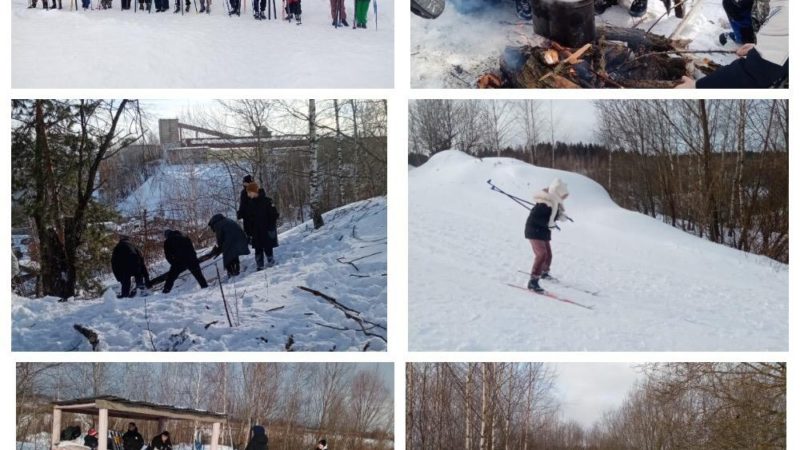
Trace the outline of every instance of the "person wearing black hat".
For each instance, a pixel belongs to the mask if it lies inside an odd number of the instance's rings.
[[[143,437],[141,435],[138,431],[136,424],[134,422],[130,422],[128,427],[128,431],[122,436],[123,446],[124,450],[141,450],[144,443]]]
[[[256,425],[251,428],[250,438],[245,449],[246,450],[268,450],[268,438],[266,433],[266,429],[260,425]]]
[[[201,288],[207,288],[208,284],[202,272],[198,258],[191,239],[178,231],[167,229],[164,233],[165,238],[164,245],[164,252],[166,260],[170,263],[170,268],[162,292],[166,294],[170,292],[178,276],[188,269],[197,281]]]
[[[251,203],[251,200],[247,194],[247,187],[254,183],[254,179],[251,175],[247,175],[243,178],[242,185],[243,183],[243,188],[240,193],[240,200],[239,207],[237,211],[237,220],[243,220],[243,228],[248,238],[248,243],[250,243],[252,239],[252,231],[251,233],[252,224],[249,218],[249,207]]]

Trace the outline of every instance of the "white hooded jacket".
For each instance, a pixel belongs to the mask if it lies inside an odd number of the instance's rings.
[[[565,211],[563,204],[564,199],[568,194],[567,184],[563,182],[560,178],[555,178],[547,189],[538,192],[534,195],[533,199],[535,203],[544,203],[551,207],[552,210],[548,226],[551,228],[555,226],[555,222],[559,219],[559,215],[563,215]]]
[[[789,58],[789,11],[788,0],[771,0],[769,3],[769,13],[764,23],[757,33],[755,49],[763,59],[780,66],[783,66]]]

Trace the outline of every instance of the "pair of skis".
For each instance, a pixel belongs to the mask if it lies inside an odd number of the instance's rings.
[[[523,287],[509,283],[507,283],[508,286],[523,290],[531,294],[544,296],[564,303],[568,303],[585,309],[593,310],[595,306],[586,305],[556,294],[546,290],[539,292],[527,289],[527,287]],[[562,285],[568,288],[594,296],[599,296],[599,291],[593,291],[563,283],[552,277],[551,281]],[[529,275],[529,273],[522,271],[517,272]]]

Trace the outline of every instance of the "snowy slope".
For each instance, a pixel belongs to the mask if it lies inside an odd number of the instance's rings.
[[[369,332],[386,337],[386,203],[385,196],[348,205],[325,214],[326,225],[315,232],[308,222],[280,235],[280,246],[276,250],[278,266],[256,273],[253,254],[242,258],[243,275],[222,284],[235,327],[228,326],[219,285],[201,291],[189,273],[184,273],[170,294],[156,293],[146,298],[116,299],[114,290],[109,289],[102,298],[58,303],[56,298],[29,299],[16,296],[12,299],[12,346],[15,351],[51,351],[90,350],[87,340],[72,329],[73,324],[81,324],[98,332],[100,339],[100,350],[120,351],[135,350],[160,350],[225,351],[283,351],[292,335],[293,351],[368,350],[385,350],[386,344],[381,338],[366,336],[356,322],[327,302],[297,288],[301,285],[321,291],[360,313],[361,318],[376,323],[378,327],[367,326]],[[205,275],[210,280],[216,277],[214,266],[206,262]],[[153,273],[162,273],[167,267],[162,263]],[[362,258],[354,263],[359,270],[344,262]]]
[[[534,34],[532,24],[517,18],[513,1],[503,0],[497,5],[485,0],[476,0],[489,5],[484,10],[465,15],[457,11],[452,1],[448,1],[444,13],[436,20],[426,20],[411,14],[411,88],[458,88],[473,87],[476,77],[498,67],[498,59],[506,46],[527,43],[538,44],[544,39]],[[692,40],[688,48],[696,50],[719,49],[718,35],[729,26],[722,5],[722,0],[704,0],[699,6],[698,12],[686,26],[678,38]],[[604,23],[631,28],[643,18],[631,18],[625,7],[615,6],[596,18],[597,25]],[[638,27],[647,31],[665,11],[663,2],[656,0],[650,0],[646,18]],[[653,33],[669,36],[681,20],[671,15],[660,20],[653,29]],[[721,54],[701,55],[723,64],[731,61],[732,56]],[[735,49],[736,45],[729,43],[725,49]],[[690,0],[688,11],[695,0]],[[619,4],[630,4],[622,0]]]
[[[303,0],[303,24],[299,26],[278,20],[258,22],[252,18],[250,1],[241,17],[227,17],[225,0],[214,0],[211,15],[196,14],[193,5],[189,14],[119,11],[120,0],[114,0],[112,10],[83,11],[26,9],[29,0],[12,0],[12,85],[16,88],[389,88],[393,86],[393,37],[394,31],[393,0],[379,0],[377,32],[373,11],[370,7],[367,30],[331,27],[329,0]],[[353,1],[345,2],[349,19],[353,9]],[[280,14],[281,0],[275,0]],[[63,0],[67,9],[71,0]]]
[[[644,215],[617,207],[600,185],[578,174],[535,167],[512,159],[487,158],[480,161],[457,151],[438,153],[429,162],[409,173],[409,339],[411,351],[469,350],[474,351],[786,351],[788,336],[788,267],[764,257],[748,254],[692,236]],[[543,281],[544,287],[574,301],[595,306],[591,311],[510,287],[506,283],[524,286],[531,266],[532,252],[523,232],[528,211],[489,189],[486,180],[491,178],[499,187],[527,199],[557,176],[567,183],[571,193],[564,206],[575,222],[562,224],[563,232],[553,231],[553,274],[562,281],[590,291],[599,291],[597,296]]]

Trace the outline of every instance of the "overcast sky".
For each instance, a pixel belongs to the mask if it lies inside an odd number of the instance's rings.
[[[601,419],[604,412],[616,408],[621,405],[630,389],[634,386],[637,381],[643,378],[639,370],[633,364],[621,363],[558,363],[553,365],[556,370],[555,386],[557,393],[557,397],[561,404],[563,418],[571,420],[575,420],[587,428],[591,427],[595,422]]]

